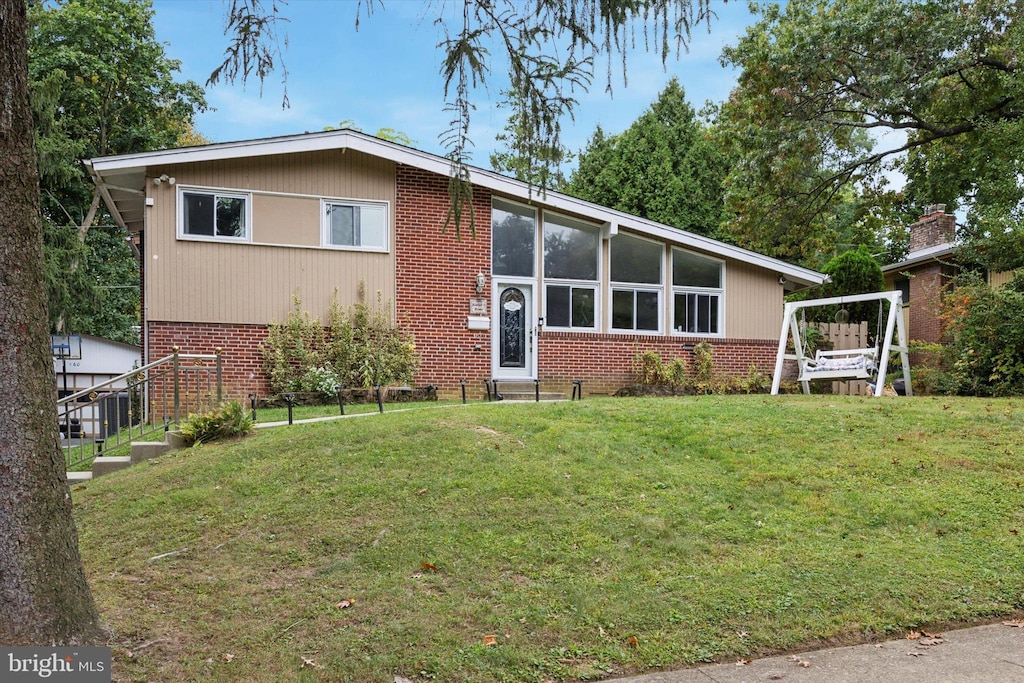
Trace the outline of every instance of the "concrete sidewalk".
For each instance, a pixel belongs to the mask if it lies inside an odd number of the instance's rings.
[[[835,648],[795,655],[778,656],[757,660],[741,665],[734,663],[710,665],[692,669],[610,680],[605,683],[760,683],[771,681],[784,681],[788,683],[906,683],[1009,683],[1024,682],[1024,628],[996,624],[946,632],[937,638],[901,639],[881,643]]]

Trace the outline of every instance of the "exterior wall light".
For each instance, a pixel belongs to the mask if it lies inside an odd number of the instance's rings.
[[[158,177],[153,179],[154,185],[159,185],[163,183],[166,183],[171,186],[175,185],[176,180],[174,177],[163,174]]]
[[[486,281],[486,276],[480,271],[475,278],[475,287],[478,294],[482,294]]]

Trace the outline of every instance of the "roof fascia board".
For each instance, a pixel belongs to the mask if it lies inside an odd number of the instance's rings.
[[[451,162],[444,158],[360,133],[345,130],[239,142],[221,143],[195,148],[174,149],[93,159],[86,162],[98,181],[104,173],[154,166],[338,149],[348,149],[385,158],[423,170],[444,175],[450,174]],[[552,191],[540,192],[529,184],[480,168],[470,167],[471,182],[486,189],[554,209],[579,214],[614,227],[608,233],[615,234],[618,228],[629,228],[671,242],[707,251],[774,271],[798,282],[809,285],[821,284],[826,280],[823,274],[731,245]]]
[[[932,260],[951,255],[956,251],[955,245],[945,244],[937,247],[928,248],[908,255],[908,258],[897,263],[887,265],[882,267],[883,272],[890,272],[916,265]]]

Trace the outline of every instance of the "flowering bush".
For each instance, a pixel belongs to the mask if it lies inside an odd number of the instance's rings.
[[[944,296],[942,311],[942,320],[950,343],[946,346],[943,365],[946,370],[946,384],[951,392],[961,394],[987,396],[1024,395],[1024,293],[1018,290],[1022,284],[1019,279],[1000,289],[993,289],[976,276],[967,275],[958,277],[955,288]]]
[[[298,389],[300,391],[313,392],[318,393],[326,397],[334,396],[336,392],[336,388],[340,383],[334,372],[330,369],[323,367],[314,367],[308,369],[302,377]]]
[[[293,308],[286,322],[270,324],[267,338],[262,347],[263,365],[273,392],[311,391],[332,397],[336,386],[363,387],[411,382],[418,366],[413,337],[390,320],[390,306],[385,306],[379,297],[374,307],[361,300],[346,311],[335,300],[330,307],[326,325],[303,310],[298,296],[293,298]],[[360,299],[365,298],[361,289]]]

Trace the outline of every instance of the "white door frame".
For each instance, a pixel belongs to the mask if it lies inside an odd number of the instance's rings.
[[[531,381],[537,378],[537,342],[536,281],[532,279],[512,278],[494,278],[492,290],[492,360],[491,365],[493,378],[502,381]],[[506,290],[515,287],[523,293],[525,300],[524,334],[522,342],[525,346],[525,362],[523,367],[501,367],[501,359],[502,311],[500,302],[502,293]]]

